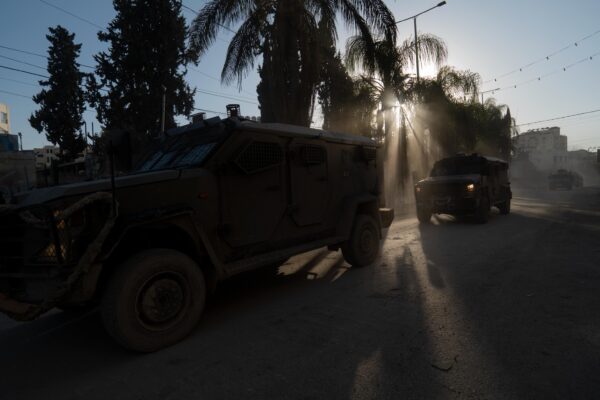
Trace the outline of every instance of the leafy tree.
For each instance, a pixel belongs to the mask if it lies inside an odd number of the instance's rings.
[[[43,88],[32,100],[41,107],[28,118],[31,126],[39,132],[45,131],[47,140],[60,147],[63,152],[61,156],[64,160],[73,160],[85,148],[86,142],[79,131],[83,123],[82,116],[85,109],[85,100],[82,85],[84,74],[79,71],[79,65],[76,61],[80,52],[81,44],[74,44],[74,35],[60,25],[49,29],[49,33],[46,37],[50,43],[48,54],[48,60],[47,69],[50,76],[48,80],[44,80],[39,82]]]
[[[346,132],[375,138],[375,133],[373,129],[373,112],[377,106],[377,98],[372,86],[368,85],[362,78],[354,79],[349,75],[347,70],[341,59],[341,55],[336,50],[332,42],[328,47],[323,50],[321,66],[321,81],[317,88],[318,99],[323,115],[323,129]]]
[[[406,40],[398,46],[395,41],[389,38],[384,38],[376,41],[372,44],[366,41],[360,36],[353,36],[348,41],[346,51],[346,62],[351,71],[361,70],[367,73],[370,81],[379,94],[380,113],[384,114],[382,119],[385,124],[385,137],[388,138],[391,133],[393,116],[391,110],[399,100],[403,99],[411,87],[411,81],[404,71],[408,66],[415,65],[415,50],[414,41]],[[447,57],[447,48],[442,39],[430,34],[420,34],[417,43],[419,48],[420,62],[433,62],[440,65]]]
[[[309,126],[311,112],[320,75],[320,41],[336,43],[336,18],[339,14],[347,24],[355,28],[367,43],[373,44],[372,31],[395,39],[396,29],[393,15],[382,0],[242,0],[211,0],[201,10],[191,26],[193,44],[200,55],[204,54],[214,41],[219,30],[223,27],[229,27],[241,23],[230,43],[221,76],[224,83],[228,84],[237,79],[238,85],[254,65],[256,59],[262,55],[262,64],[259,70],[261,80],[257,89],[261,112],[261,119],[266,122],[284,122]]]
[[[398,101],[402,102],[410,94],[410,90],[414,87],[414,80],[410,79],[405,72],[405,68],[416,63],[415,43],[408,38],[398,46],[394,38],[385,37],[376,41],[372,44],[367,42],[361,36],[354,36],[348,40],[346,52],[346,60],[349,67],[352,71],[360,70],[365,71],[368,75],[365,79],[370,83],[378,94],[380,106],[377,117],[377,126],[378,136],[383,138],[386,149],[386,156],[390,154],[389,148],[395,121],[395,108]],[[430,34],[420,34],[417,38],[417,45],[419,49],[419,62],[433,62],[439,65],[447,58],[447,48],[442,39]],[[408,174],[408,147],[406,118],[402,112],[401,123],[398,133],[399,137],[395,154],[398,158],[399,187],[403,187]]]
[[[442,67],[434,79],[425,79],[413,94],[412,101],[418,105],[415,119],[420,126],[429,130],[433,139],[441,151],[440,157],[460,152],[476,152],[509,159],[512,149],[511,141],[514,130],[514,121],[510,113],[510,109],[505,105],[497,105],[494,99],[488,99],[484,104],[477,102],[477,97],[479,82],[479,75],[470,71],[460,71],[450,67]]]
[[[159,133],[161,124],[163,89],[166,94],[166,112],[165,125],[166,129],[175,126],[174,115],[189,115],[193,108],[193,97],[195,93],[184,80],[186,71],[185,66],[195,57],[185,44],[188,36],[184,18],[181,13],[181,0],[112,0],[116,15],[106,30],[98,33],[99,40],[109,44],[108,49],[96,55],[96,77],[89,82],[92,105],[96,108],[99,121],[103,124],[106,130],[125,129],[131,132],[132,148],[137,149],[152,137]]]

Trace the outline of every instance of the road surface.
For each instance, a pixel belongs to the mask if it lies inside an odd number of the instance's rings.
[[[600,189],[586,188],[571,192],[533,193],[517,190],[511,215],[502,217],[496,212],[486,226],[442,216],[429,225],[420,226],[414,217],[398,219],[387,233],[381,259],[373,267],[350,269],[336,253],[316,251],[291,259],[276,275],[270,270],[246,274],[220,287],[202,322],[190,338],[173,347],[151,355],[132,354],[117,347],[104,333],[96,311],[78,317],[57,311],[31,323],[19,324],[0,317],[0,398],[5,399],[391,399],[599,398],[600,394]]]

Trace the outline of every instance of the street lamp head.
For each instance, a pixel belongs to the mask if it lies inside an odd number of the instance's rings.
[[[446,4],[446,1],[441,1],[443,2],[438,3],[436,7],[440,7]]]

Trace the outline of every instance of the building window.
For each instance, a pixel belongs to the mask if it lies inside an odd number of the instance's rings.
[[[8,114],[4,112],[0,112],[0,122],[4,124],[8,124]]]

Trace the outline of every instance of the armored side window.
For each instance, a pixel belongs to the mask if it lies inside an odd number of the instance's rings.
[[[276,143],[255,141],[249,144],[236,159],[235,163],[241,170],[247,174],[253,174],[281,164],[283,160],[283,151],[280,145]]]
[[[303,145],[300,149],[300,156],[303,164],[308,165],[315,165],[322,164],[326,162],[326,152],[324,148],[320,146],[310,145]]]

